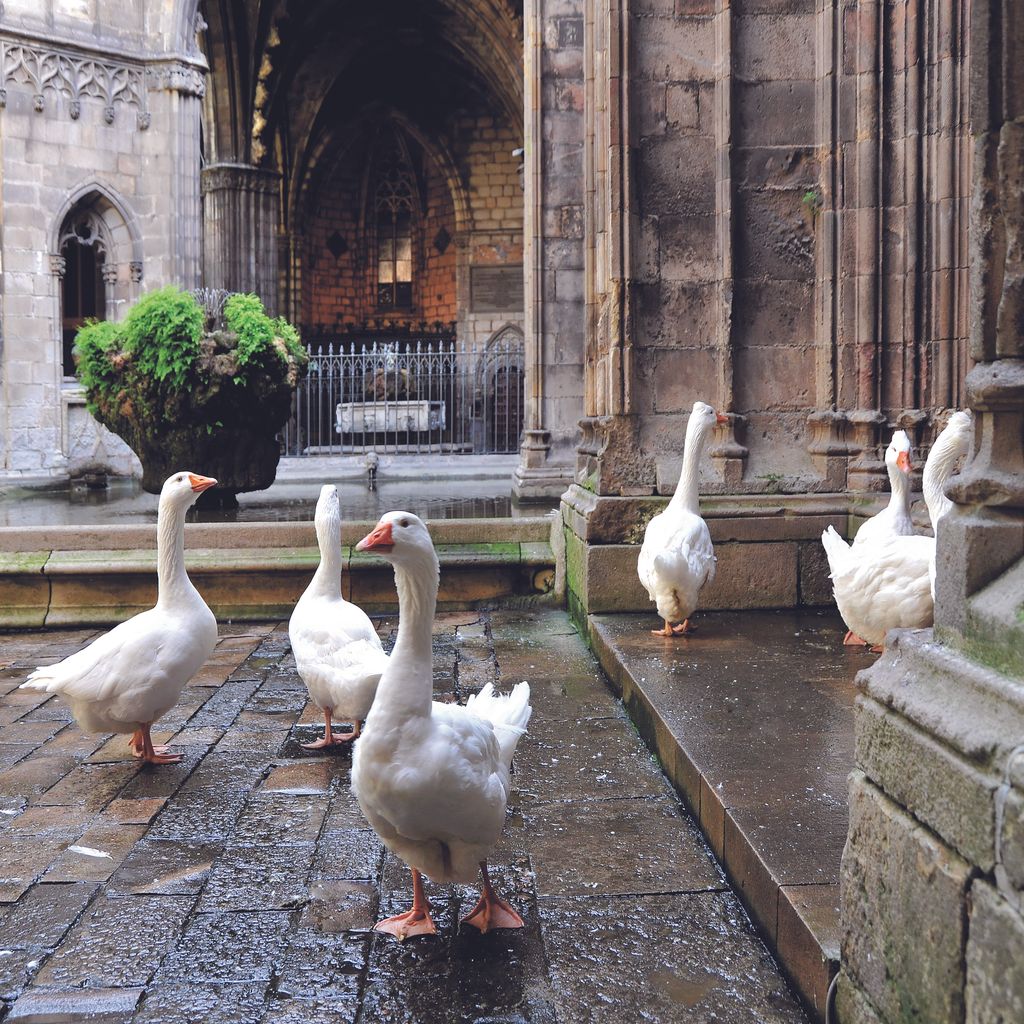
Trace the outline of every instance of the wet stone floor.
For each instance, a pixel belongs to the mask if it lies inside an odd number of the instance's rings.
[[[349,790],[351,755],[303,751],[321,721],[294,669],[285,625],[223,625],[215,654],[153,736],[187,755],[180,766],[144,767],[127,756],[125,737],[85,737],[59,699],[16,689],[31,667],[68,656],[97,634],[89,629],[0,635],[0,1019],[25,1022],[88,1021],[182,1024],[342,1024],[379,1021],[456,1022],[706,1022],[772,1024],[806,1020],[698,831],[609,690],[593,658],[563,612],[546,609],[439,614],[435,627],[435,688],[439,699],[462,699],[488,681],[532,683],[534,715],[516,758],[515,784],[505,836],[492,861],[495,885],[522,912],[527,928],[481,935],[457,924],[475,900],[475,889],[427,885],[441,934],[400,943],[370,931],[376,918],[408,908],[410,876],[369,831]],[[396,622],[381,619],[380,634],[391,643]]]

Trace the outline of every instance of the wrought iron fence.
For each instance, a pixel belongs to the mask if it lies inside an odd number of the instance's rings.
[[[523,421],[523,340],[517,332],[507,331],[478,351],[452,338],[379,340],[368,343],[344,341],[306,346],[310,356],[309,373],[297,390],[291,419],[282,434],[283,454],[291,456],[339,454],[375,451],[381,453],[512,453],[518,450]]]

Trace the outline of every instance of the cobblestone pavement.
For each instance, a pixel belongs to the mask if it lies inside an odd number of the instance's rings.
[[[349,790],[350,756],[305,752],[298,744],[315,736],[320,720],[295,672],[285,625],[222,625],[218,648],[153,737],[187,753],[182,765],[152,768],[128,758],[125,738],[85,737],[59,700],[16,689],[30,667],[69,655],[97,635],[91,629],[0,634],[0,1012],[5,1020],[289,1024],[345,1024],[352,1021],[489,1022],[681,1021],[768,1024],[805,1020],[703,841],[608,689],[589,652],[562,611],[504,611],[439,614],[435,628],[435,688],[440,698],[462,698],[486,682],[532,682],[534,715],[516,761],[516,784],[505,839],[493,858],[495,885],[524,914],[526,929],[481,936],[456,924],[475,899],[475,890],[428,885],[441,935],[399,943],[369,930],[376,918],[405,908],[410,898],[409,875],[368,829]],[[380,632],[390,643],[396,623],[381,619]]]

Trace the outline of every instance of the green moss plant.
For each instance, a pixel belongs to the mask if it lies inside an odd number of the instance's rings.
[[[225,330],[207,329],[205,312],[192,295],[171,286],[144,295],[119,323],[89,321],[77,333],[75,351],[77,374],[85,390],[88,408],[98,420],[129,443],[144,464],[143,487],[156,493],[167,475],[185,467],[219,478],[221,495],[268,487],[273,480],[279,455],[276,435],[290,414],[293,390],[306,372],[308,358],[294,328],[283,319],[269,317],[257,295],[235,294],[227,300],[224,310]]]

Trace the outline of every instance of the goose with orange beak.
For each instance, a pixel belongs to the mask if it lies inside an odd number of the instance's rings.
[[[513,753],[531,715],[529,684],[520,681],[508,695],[498,695],[489,683],[463,706],[433,702],[432,628],[438,590],[439,564],[428,530],[419,518],[407,512],[390,512],[356,549],[380,555],[394,565],[400,612],[398,636],[353,755],[352,788],[364,815],[387,847],[411,867],[414,903],[408,912],[377,922],[375,929],[400,939],[437,933],[423,885],[423,875],[441,883],[469,883],[482,873],[482,894],[462,923],[482,931],[523,927],[521,916],[497,895],[489,879],[487,860],[504,827]]]
[[[728,417],[698,400],[693,406],[686,428],[683,464],[676,490],[667,508],[648,523],[638,560],[638,575],[664,622],[664,627],[651,633],[669,638],[693,632],[689,619],[697,608],[701,589],[714,578],[716,563],[710,532],[699,510],[699,469],[702,453],[712,429],[717,425],[728,423]]]
[[[217,641],[217,625],[215,617],[189,579],[184,562],[184,529],[186,512],[202,492],[217,484],[217,479],[181,470],[165,480],[160,495],[157,524],[157,560],[158,598],[155,607],[126,620],[77,653],[56,664],[36,668],[21,688],[59,694],[69,705],[80,727],[88,733],[130,733],[129,747],[134,755],[151,764],[178,763],[183,756],[154,745],[149,730],[177,701],[185,685],[210,657]]]

